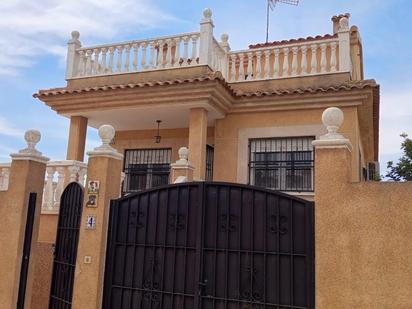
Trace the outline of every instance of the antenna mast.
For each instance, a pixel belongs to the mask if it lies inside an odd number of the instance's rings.
[[[277,3],[283,3],[296,6],[298,5],[300,0],[267,0],[267,18],[266,37],[266,43],[268,43],[269,39],[269,32],[270,14],[270,10],[274,10]]]

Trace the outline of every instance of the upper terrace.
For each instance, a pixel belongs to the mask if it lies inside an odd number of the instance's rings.
[[[219,42],[215,37],[213,31],[212,11],[207,8],[203,13],[203,18],[200,23],[200,31],[132,41],[91,46],[82,46],[79,40],[80,34],[75,30],[68,44],[68,52],[66,78],[69,84],[87,80],[93,77],[110,77],[127,74],[131,74],[207,66],[210,70],[220,72],[225,80],[236,88],[236,84],[254,81],[279,80],[294,78],[320,76],[335,74],[344,74],[347,80],[358,80],[363,78],[361,46],[356,27],[349,28],[349,14],[340,15],[332,17],[333,25],[333,34],[264,44],[250,45],[249,49],[234,51],[230,50],[229,37],[226,33],[222,35]],[[141,80],[148,81],[141,73]],[[94,85],[85,83],[89,86]]]

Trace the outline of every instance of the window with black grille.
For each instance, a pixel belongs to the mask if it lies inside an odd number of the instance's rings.
[[[205,180],[208,181],[212,181],[213,179],[213,169],[214,151],[214,147],[210,145],[207,145],[206,148],[206,176]]]
[[[125,151],[124,167],[125,177],[123,185],[123,193],[130,193],[161,186],[169,183],[171,157],[171,148],[165,148],[163,149],[134,149]]]
[[[249,140],[249,147],[250,151],[249,158],[249,184],[276,190],[287,191],[307,192],[313,191],[314,171],[314,155],[312,143],[315,137],[291,137],[289,138],[271,138],[253,139]]]

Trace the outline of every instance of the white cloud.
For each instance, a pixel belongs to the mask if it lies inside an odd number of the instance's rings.
[[[400,146],[402,139],[399,135],[404,132],[412,136],[412,81],[411,86],[403,88],[399,87],[398,91],[389,90],[389,91],[382,90],[380,116],[380,152],[382,156],[398,155],[400,151]]]
[[[0,116],[0,135],[2,135],[14,137],[22,137],[24,133],[22,130],[16,128],[5,118]]]
[[[69,39],[71,30],[78,30],[89,41],[114,37],[118,36],[120,32],[128,33],[152,27],[174,19],[169,15],[162,12],[154,6],[150,0],[72,0],[68,1],[54,0],[43,0],[39,1],[25,0],[1,0],[0,5],[1,16],[0,21],[0,75],[15,75],[19,73],[20,69],[32,66],[36,56],[45,55],[57,55],[63,58],[66,52],[65,42]]]

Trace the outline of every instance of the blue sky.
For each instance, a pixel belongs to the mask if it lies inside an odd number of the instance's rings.
[[[1,0],[0,5],[2,16],[0,23],[0,162],[8,162],[10,153],[16,151],[24,146],[23,134],[27,128],[38,128],[42,133],[42,140],[38,148],[46,155],[56,160],[65,159],[68,130],[68,121],[31,96],[36,90],[64,85],[66,43],[72,30],[80,30],[83,46],[192,31],[197,31],[204,7],[210,7],[213,11],[216,38],[223,32],[229,33],[231,49],[244,49],[251,43],[263,42],[265,38],[265,0],[216,0],[212,1],[162,0],[70,0],[65,1],[51,0]],[[302,0],[299,7],[279,5],[271,15],[270,40],[295,38],[332,32],[332,25],[330,19],[333,15],[348,12],[352,15],[350,23],[359,26],[363,42],[366,78],[374,78],[381,86],[381,163],[399,157],[400,133],[405,132],[412,135],[412,28],[412,1],[404,0],[316,0]],[[87,149],[92,148],[98,141],[96,130],[89,128]]]

